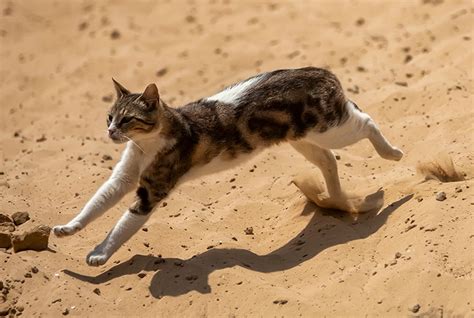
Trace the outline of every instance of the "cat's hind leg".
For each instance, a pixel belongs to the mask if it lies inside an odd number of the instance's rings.
[[[403,152],[396,147],[392,146],[388,140],[383,135],[373,119],[368,114],[363,112],[352,102],[348,101],[345,106],[347,111],[347,119],[342,123],[323,132],[313,131],[308,132],[304,139],[325,149],[339,149],[353,144],[363,139],[368,138],[379,155],[385,159],[399,161],[403,156]]]
[[[353,195],[348,194],[342,191],[339,179],[337,164],[336,160],[331,150],[325,149],[304,140],[290,141],[290,144],[309,161],[317,166],[321,171],[324,177],[327,189],[327,192],[323,190],[319,183],[313,178],[306,176],[294,180],[295,185],[310,199],[319,206],[325,208],[336,209],[353,213],[365,212],[379,208],[383,203],[383,192],[376,192],[375,194],[367,196]]]

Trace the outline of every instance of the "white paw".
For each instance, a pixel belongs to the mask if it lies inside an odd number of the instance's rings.
[[[401,160],[404,154],[403,151],[398,148],[394,147],[392,150],[391,159],[397,161]]]
[[[86,258],[86,261],[89,266],[98,266],[102,265],[106,263],[110,256],[111,255],[109,255],[101,250],[99,250],[95,249],[94,251],[90,252]]]
[[[53,227],[53,232],[55,236],[59,237],[63,237],[72,235],[76,233],[82,229],[82,225],[80,223],[76,222],[72,224],[62,225],[61,225]]]

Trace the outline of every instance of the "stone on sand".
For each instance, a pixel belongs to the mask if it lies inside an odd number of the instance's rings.
[[[48,248],[48,242],[51,229],[45,225],[40,225],[30,230],[20,234],[13,235],[12,239],[12,243],[14,251],[17,252],[25,250],[33,250],[40,251],[44,250]]]
[[[30,219],[28,212],[17,212],[13,214],[12,217],[14,224],[18,226],[26,222]]]

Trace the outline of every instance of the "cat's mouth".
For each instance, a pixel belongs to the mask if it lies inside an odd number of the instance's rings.
[[[109,137],[114,143],[119,144],[126,142],[127,140],[129,140],[122,135],[112,134],[110,135],[109,136]]]

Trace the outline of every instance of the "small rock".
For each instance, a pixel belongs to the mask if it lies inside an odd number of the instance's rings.
[[[102,158],[104,161],[108,161],[113,159],[112,156],[108,155],[109,154],[104,154],[102,157]]]
[[[7,303],[4,303],[0,304],[0,316],[8,316],[8,315],[10,311],[10,307]]]
[[[32,278],[32,274],[29,272],[28,272],[24,274],[24,277],[27,278]]]
[[[109,95],[105,95],[102,97],[102,101],[108,103],[113,101],[113,95],[111,94],[107,94]]]
[[[36,139],[36,142],[43,142],[47,140],[48,139],[44,136],[46,135],[42,135],[40,138]]]
[[[38,268],[35,266],[34,265],[31,269],[31,272],[35,274],[39,272]]]
[[[25,250],[33,250],[40,251],[44,250],[48,248],[49,235],[50,235],[51,228],[45,225],[40,225],[22,234],[17,234],[12,236],[12,243],[14,251],[17,252]]]
[[[110,35],[111,39],[118,39],[122,36],[121,35],[119,31],[115,29],[115,30],[112,31]]]
[[[24,311],[24,306],[21,305],[17,305],[16,308],[19,313],[20,311],[20,313]]]
[[[446,193],[442,191],[440,193],[439,191],[436,195],[436,200],[438,201],[442,201],[446,200]]]
[[[413,306],[410,310],[414,313],[416,313],[420,310],[421,306],[418,304],[417,304]]]
[[[62,313],[62,315],[68,315],[69,313],[69,309],[67,308],[66,307]]]
[[[461,187],[459,186],[455,188],[455,192],[458,193],[462,192],[463,191]]]
[[[289,302],[287,301],[289,300],[283,299],[276,299],[278,300],[274,300],[273,303],[275,304],[279,304],[283,305]]]
[[[93,291],[94,293],[100,296],[101,294],[101,292],[99,288],[95,288]]]
[[[148,274],[144,272],[141,272],[136,275],[140,278],[143,278]]]
[[[398,251],[395,255],[396,260],[397,259],[401,257],[401,253],[399,252]]]
[[[158,77],[162,77],[163,76],[168,72],[167,68],[163,68],[161,69],[156,72],[156,76]]]
[[[18,226],[30,220],[29,213],[27,212],[17,212],[12,215],[12,217],[13,221],[16,226]]]
[[[0,231],[0,248],[6,248],[6,249],[10,248],[12,244],[11,241],[11,237],[10,233],[7,232],[9,231]]]
[[[246,235],[252,235],[254,234],[253,229],[253,227],[247,227],[244,231]]]
[[[13,222],[11,218],[4,214],[1,214],[0,212],[0,223],[11,223]]]
[[[365,24],[365,20],[364,18],[361,18],[357,19],[355,24],[358,26],[361,26]]]
[[[14,223],[6,222],[4,223],[0,223],[0,232],[13,232],[15,230],[15,226]]]

